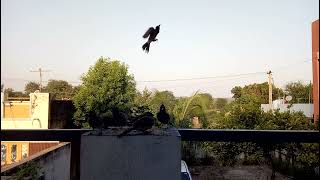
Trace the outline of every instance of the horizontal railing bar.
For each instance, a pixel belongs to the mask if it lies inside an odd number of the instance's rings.
[[[253,142],[265,144],[274,143],[287,143],[291,142],[304,143],[316,143],[320,142],[320,135],[319,131],[301,130],[258,130],[236,129],[178,129],[181,136],[182,141],[203,141],[226,142]]]
[[[237,129],[178,129],[181,136],[181,141],[204,141],[227,142],[248,142],[271,143],[283,143],[290,142],[313,143],[318,143],[320,140],[320,135],[319,131],[303,130],[259,130]],[[25,129],[7,129],[5,130],[1,130],[1,141],[61,141],[70,142],[77,139],[80,139],[80,135],[91,130],[89,129],[47,129],[43,130]]]

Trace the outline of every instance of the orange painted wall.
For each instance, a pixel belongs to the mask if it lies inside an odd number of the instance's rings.
[[[8,104],[10,103],[5,103],[4,110],[4,118],[30,118],[30,106],[29,102],[27,103],[11,103],[11,105]]]

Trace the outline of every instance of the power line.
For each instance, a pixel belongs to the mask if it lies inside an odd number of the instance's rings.
[[[261,74],[265,73],[264,74],[267,72],[255,72],[253,73],[237,74],[231,75],[215,76],[209,77],[205,77],[189,78],[175,79],[159,80],[153,80],[137,81],[138,82],[164,82],[181,81],[187,81],[198,80],[209,79],[222,78],[235,77],[240,76],[253,75],[257,74]]]
[[[193,78],[177,79],[159,80],[154,80],[138,81],[135,82],[145,82],[147,83],[150,82],[167,82],[184,81],[201,80],[209,79],[226,78],[232,78],[232,79],[236,77],[244,76],[253,75],[261,74],[265,74],[267,72],[256,72],[254,73],[237,74],[231,75],[216,76],[208,77],[201,77]],[[31,81],[29,80],[28,80],[20,78],[4,78],[1,80],[12,80]],[[83,83],[79,81],[66,81],[66,82],[74,84],[77,83]],[[218,79],[220,80],[215,80],[217,81],[222,80],[224,79]],[[40,81],[43,82],[50,82],[48,81]],[[39,72],[38,70],[37,72]],[[241,77],[243,78],[245,77]]]
[[[262,72],[258,72],[239,74],[227,75],[217,76],[201,77],[187,78],[183,78],[160,80],[139,80],[135,82],[141,83],[145,83],[162,82],[169,82],[186,81],[201,80],[210,79],[225,78],[236,77],[252,75],[260,74],[264,74],[267,72],[264,72],[260,71]],[[311,62],[311,60],[305,60],[303,61],[302,61],[286,65],[287,66],[281,66],[276,68],[272,68],[272,69],[277,70],[284,69],[294,65],[301,64],[299,63]],[[2,81],[5,80],[13,80],[24,81],[28,82],[31,80],[28,80],[20,78],[4,78],[0,80]],[[49,82],[47,81],[43,81],[42,78],[42,72],[51,72],[49,71],[45,71],[40,68],[36,71],[30,71],[33,72],[39,72],[41,77],[40,80],[40,82]],[[80,84],[83,82],[77,81],[65,81],[71,84]]]

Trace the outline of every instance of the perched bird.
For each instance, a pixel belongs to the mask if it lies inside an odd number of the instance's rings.
[[[112,108],[112,114],[113,122],[112,120],[113,126],[125,126],[127,124],[128,118],[128,113],[127,113],[123,111],[119,110],[119,108],[116,107]]]
[[[168,113],[167,114],[166,109],[164,105],[162,104],[160,107],[160,109],[158,113],[157,114],[157,119],[163,124],[167,125],[169,123],[170,117]]]
[[[146,133],[147,131],[147,130],[151,129],[154,124],[155,120],[154,115],[152,113],[148,112],[145,113],[140,116],[136,118],[138,119],[133,123],[133,127],[130,128],[126,130],[117,136],[120,137],[121,137],[127,134],[133,130],[143,131],[141,132]]]
[[[156,26],[156,28],[151,27],[147,30],[143,36],[143,38],[148,38],[148,40],[142,47],[142,49],[148,53],[150,48],[150,43],[154,41],[156,41],[159,39],[156,39],[156,37],[158,34],[160,30],[160,25]]]
[[[98,115],[96,112],[92,111],[89,111],[91,112],[86,113],[85,118],[89,120],[88,121],[89,125],[94,129],[92,130],[98,129],[98,134],[100,135],[102,134],[102,130],[104,121],[104,117],[102,115]]]

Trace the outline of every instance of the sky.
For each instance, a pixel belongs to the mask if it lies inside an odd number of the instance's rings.
[[[56,79],[66,80],[74,85],[79,84],[81,75],[87,72],[100,56],[122,61],[129,66],[129,73],[134,75],[139,90],[145,88],[171,91],[177,96],[188,96],[198,90],[209,93],[216,97],[232,97],[230,90],[235,86],[242,86],[252,83],[261,83],[268,80],[267,71],[272,70],[275,85],[282,88],[286,83],[299,80],[305,83],[312,81],[311,46],[311,23],[319,18],[319,0],[209,0],[189,1],[185,0],[177,1],[165,0],[157,1],[137,0],[133,1],[81,0],[1,0],[1,82],[6,88],[10,87],[16,90],[23,90],[25,84],[29,81],[39,81],[39,73],[29,72],[40,68],[50,71],[43,74],[43,80]],[[141,47],[146,40],[141,37],[148,28],[160,24],[161,27],[157,42],[152,43],[148,54],[142,51]],[[176,79],[197,79],[184,81]],[[159,80],[177,80],[175,81],[157,81]],[[196,78],[210,77],[205,79]]]

